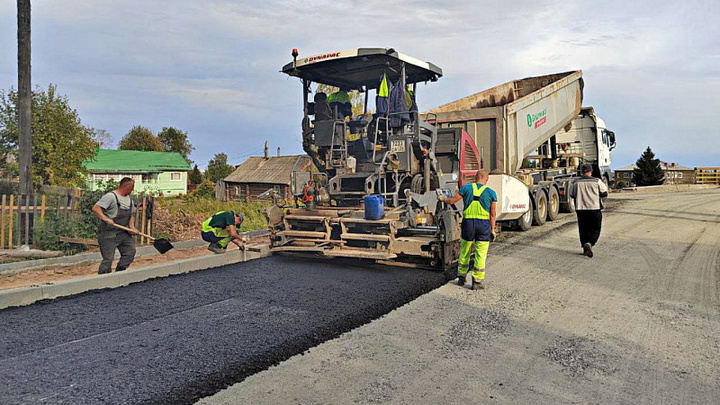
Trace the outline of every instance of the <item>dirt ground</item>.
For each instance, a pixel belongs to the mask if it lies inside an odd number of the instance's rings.
[[[659,194],[620,193],[612,195],[604,215],[603,231],[593,259],[582,256],[573,215],[523,233],[510,234],[490,248],[487,290],[474,292],[450,282],[379,319],[314,348],[199,402],[203,404],[322,404],[385,403],[389,404],[490,403],[705,404],[720,403],[720,202],[720,189]]]
[[[8,276],[4,276],[0,275],[0,290],[31,286],[76,278],[85,277],[96,274],[100,261],[93,261],[92,263],[58,266],[40,270],[30,270]],[[129,269],[135,269],[159,263],[168,262],[213,254],[215,254],[207,250],[206,246],[194,247],[196,248],[181,249],[177,247],[162,255],[159,254],[155,255],[136,258]],[[253,238],[246,246],[251,247],[269,243],[269,238],[265,236]],[[120,254],[116,252],[116,259],[113,263],[113,270],[118,260]],[[232,244],[227,248],[231,250],[238,248]]]
[[[99,261],[95,261],[90,264],[74,265],[56,267],[47,269],[26,271],[5,277],[0,277],[0,290],[37,285],[52,282],[88,276],[96,274],[99,266]],[[133,269],[159,263],[178,260],[205,255],[214,253],[207,250],[205,246],[188,249],[174,249],[163,255],[156,255],[136,258],[130,269]],[[120,255],[116,253],[116,260],[112,263],[114,268]]]

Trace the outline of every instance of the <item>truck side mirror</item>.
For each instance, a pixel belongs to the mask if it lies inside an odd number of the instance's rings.
[[[606,131],[609,142],[609,148],[610,150],[614,149],[616,145],[615,136],[614,132],[607,130]]]

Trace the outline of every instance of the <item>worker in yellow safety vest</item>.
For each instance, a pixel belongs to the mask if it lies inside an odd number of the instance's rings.
[[[327,102],[330,106],[332,110],[337,112],[336,119],[342,120],[346,117],[352,117],[352,108],[351,99],[346,89],[343,88],[331,94],[327,98]]]
[[[243,214],[230,211],[221,211],[206,219],[202,224],[201,236],[203,240],[210,243],[208,249],[215,253],[225,253],[230,242],[236,244],[240,249],[244,249],[244,238],[237,232],[244,220]]]
[[[487,184],[489,178],[487,170],[478,170],[476,177],[476,183],[467,184],[461,187],[457,194],[452,197],[442,195],[438,196],[438,200],[453,204],[457,202],[462,198],[464,202],[463,218],[461,228],[461,249],[457,271],[458,283],[461,286],[465,284],[470,262],[471,250],[474,246],[475,254],[474,264],[472,272],[472,290],[484,289],[485,269],[487,254],[490,242],[495,240],[495,226],[497,195]]]

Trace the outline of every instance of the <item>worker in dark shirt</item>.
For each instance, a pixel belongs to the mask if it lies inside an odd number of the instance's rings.
[[[240,249],[244,249],[244,242],[243,238],[237,231],[241,225],[244,219],[243,214],[230,211],[221,211],[210,217],[202,223],[202,232],[201,230],[202,239],[210,243],[208,249],[215,253],[222,253],[226,252],[228,244],[231,242],[237,245]]]
[[[591,164],[582,164],[581,169],[582,175],[574,180],[569,191],[569,195],[574,201],[579,231],[580,242],[585,256],[592,258],[594,254],[592,249],[598,241],[601,232],[602,220],[603,199],[607,197],[608,193],[608,188],[601,179],[592,177],[593,167]]]

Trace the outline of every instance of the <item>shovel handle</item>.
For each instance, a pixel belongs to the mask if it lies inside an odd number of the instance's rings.
[[[118,224],[117,223],[113,223],[113,226],[119,229],[124,230],[130,232],[136,231],[138,234],[148,238],[154,241],[156,239],[155,238],[151,236],[129,228]]]

